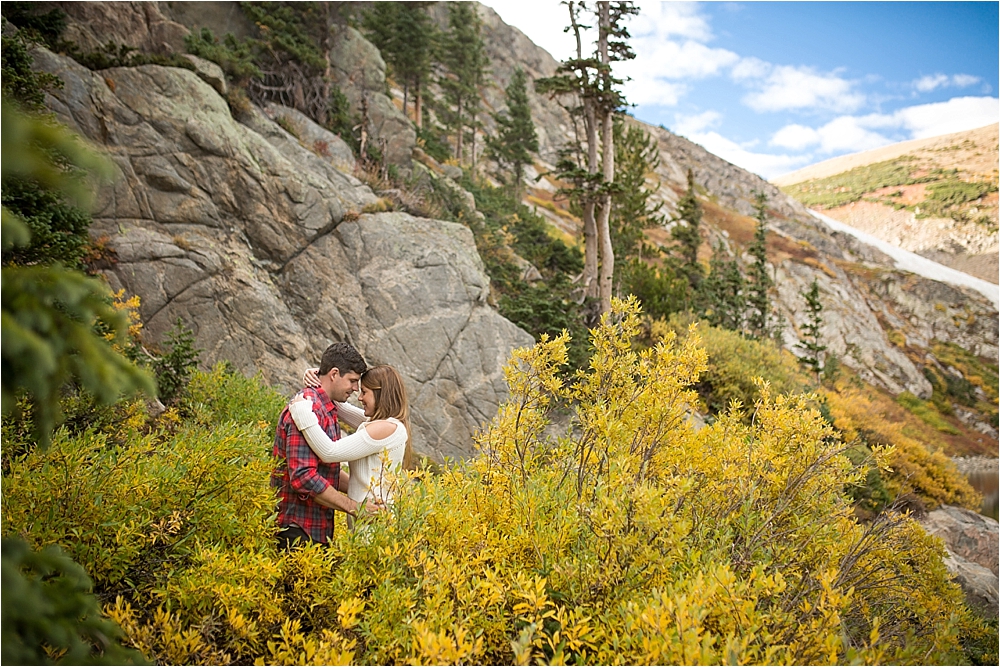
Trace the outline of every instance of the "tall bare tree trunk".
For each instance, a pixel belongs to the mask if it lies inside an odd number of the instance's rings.
[[[320,125],[326,125],[328,121],[331,90],[332,74],[332,62],[330,56],[330,51],[332,47],[332,36],[333,26],[332,9],[328,2],[325,6],[325,28],[320,45],[323,53],[324,67],[322,90],[323,99],[320,104],[319,114],[316,119]]]
[[[598,278],[598,239],[595,218],[595,203],[589,193],[583,203],[584,267],[582,281],[585,297],[594,298],[599,297]],[[585,91],[581,98],[584,109],[584,121],[588,154],[587,165],[588,173],[593,174],[598,172],[596,118],[593,100]],[[577,61],[583,61],[582,51],[581,29],[576,17],[576,3],[571,0],[568,4],[571,23],[576,41]],[[581,70],[581,77],[589,79],[586,70]],[[589,80],[582,81],[584,90],[589,87]]]
[[[459,99],[456,106],[458,115],[457,122],[456,154],[458,165],[461,166],[463,161],[463,144],[464,126],[462,120],[462,100]]]
[[[600,242],[600,267],[599,278],[600,310],[602,314],[610,311],[613,285],[614,267],[614,255],[610,232],[611,193],[606,190],[602,196],[597,223],[597,230]],[[612,184],[614,179],[613,108],[608,99],[600,107],[602,130],[602,157],[603,181],[605,186]],[[600,74],[604,95],[611,95],[610,60],[608,46],[608,36],[610,25],[610,16],[609,1],[598,1],[599,23],[599,56],[602,67]]]
[[[416,126],[418,129],[422,129],[422,93],[420,81],[418,80],[415,84],[415,104]]]

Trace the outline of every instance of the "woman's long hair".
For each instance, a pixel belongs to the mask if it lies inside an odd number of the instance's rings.
[[[407,438],[403,461],[403,468],[409,470],[414,468],[415,463],[411,445],[408,399],[402,379],[398,372],[392,367],[387,365],[380,365],[370,368],[361,375],[360,385],[372,391],[375,401],[374,413],[369,419],[376,420],[383,420],[389,418],[395,418],[405,426],[407,433]]]

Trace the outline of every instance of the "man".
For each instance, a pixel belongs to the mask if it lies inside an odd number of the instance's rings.
[[[298,541],[309,541],[326,544],[332,536],[334,524],[334,509],[354,516],[359,505],[340,490],[347,490],[347,473],[341,473],[339,463],[323,463],[310,448],[301,432],[297,429],[286,406],[279,419],[273,452],[277,464],[270,481],[279,494],[278,519],[278,546],[286,550]],[[333,441],[340,438],[337,407],[333,401],[344,402],[358,389],[360,377],[366,368],[365,361],[352,345],[345,343],[336,343],[326,348],[319,369],[320,388],[305,388],[302,395],[313,402],[313,411],[317,416],[320,425]]]

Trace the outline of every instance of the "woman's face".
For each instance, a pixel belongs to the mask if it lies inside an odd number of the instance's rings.
[[[364,413],[367,417],[371,417],[375,411],[375,397],[372,390],[362,385],[360,388],[360,400],[364,408]]]

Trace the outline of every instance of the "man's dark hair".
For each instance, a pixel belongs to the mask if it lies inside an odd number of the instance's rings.
[[[332,369],[336,367],[341,375],[352,371],[359,374],[364,373],[367,367],[366,363],[360,353],[351,345],[345,342],[339,342],[330,345],[323,354],[319,372],[321,376],[326,374]]]

